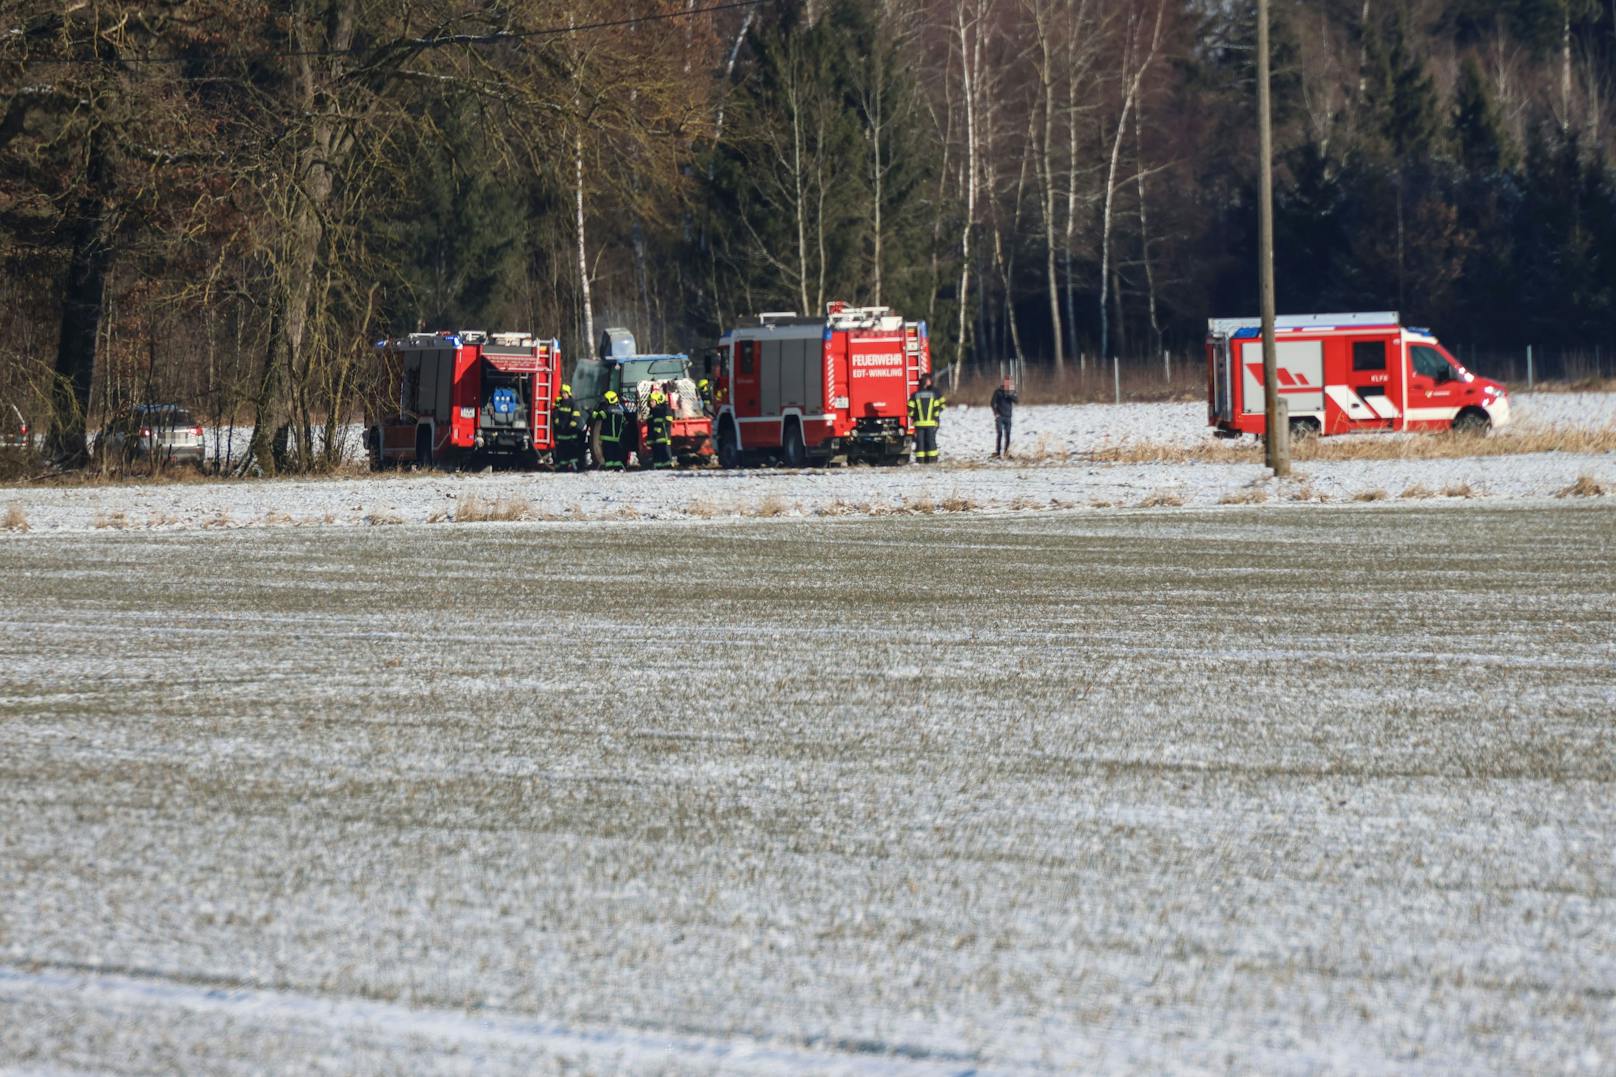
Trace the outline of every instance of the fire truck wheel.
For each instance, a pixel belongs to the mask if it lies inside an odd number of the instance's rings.
[[[808,462],[807,453],[799,422],[787,422],[782,447],[782,462],[786,468],[799,469],[806,467]]]
[[[1489,417],[1483,412],[1477,409],[1465,409],[1456,416],[1452,424],[1453,433],[1464,435],[1478,436],[1486,433],[1491,425]]]
[[[726,423],[720,431],[718,438],[717,455],[721,469],[736,469],[742,466],[742,460],[733,425]]]

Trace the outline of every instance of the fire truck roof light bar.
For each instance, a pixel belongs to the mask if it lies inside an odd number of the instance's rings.
[[[1276,331],[1325,330],[1362,327],[1399,326],[1401,321],[1399,312],[1370,312],[1287,316],[1276,318]],[[1234,318],[1230,319],[1209,319],[1209,333],[1216,337],[1232,337],[1244,330],[1255,329],[1261,333],[1261,318]]]

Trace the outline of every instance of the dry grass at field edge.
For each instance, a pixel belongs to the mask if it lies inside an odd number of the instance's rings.
[[[1317,461],[1428,460],[1558,453],[1592,455],[1616,452],[1616,425],[1599,430],[1556,427],[1528,431],[1475,435],[1442,432],[1409,437],[1379,437],[1370,434],[1300,439],[1293,442],[1293,459],[1299,462]],[[1253,442],[1237,443],[1211,439],[1191,445],[1143,441],[1133,442],[1088,454],[1086,458],[1100,464],[1262,463],[1262,445]],[[1017,463],[1065,462],[1066,454],[1043,455],[1037,452],[1017,459]]]

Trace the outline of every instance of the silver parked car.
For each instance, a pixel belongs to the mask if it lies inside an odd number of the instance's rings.
[[[97,453],[107,458],[152,459],[167,463],[189,463],[200,467],[204,461],[206,448],[203,428],[190,413],[176,404],[144,404],[120,413],[102,430],[96,445]]]

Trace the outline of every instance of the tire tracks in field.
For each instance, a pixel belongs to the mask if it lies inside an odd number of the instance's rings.
[[[709,1072],[739,1068],[811,1073],[966,1075],[977,1073],[983,1063],[975,1053],[867,1038],[815,1035],[794,1040],[758,1030],[715,1031],[692,1027],[663,1028],[651,1025],[574,1024],[514,1013],[313,992],[288,984],[260,985],[227,976],[69,962],[32,962],[22,965],[0,965],[0,1003],[57,994],[70,1007],[127,1010],[175,1010],[257,1022],[263,1027],[307,1028],[308,1024],[424,1041],[444,1050],[473,1046],[517,1051],[531,1064],[535,1052],[663,1072],[679,1066]],[[1043,1068],[994,1060],[994,1072],[1037,1072]]]

